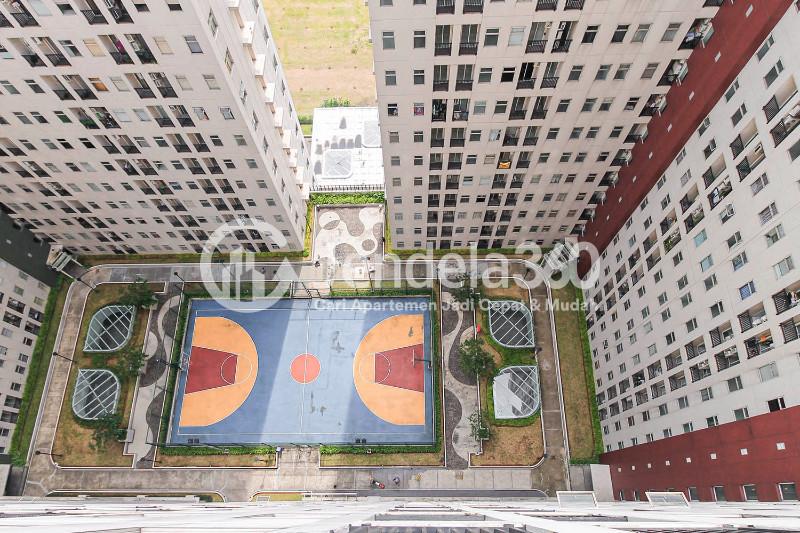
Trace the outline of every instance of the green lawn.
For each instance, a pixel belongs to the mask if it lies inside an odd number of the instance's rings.
[[[558,302],[566,303],[575,301],[577,295],[574,287],[570,285],[562,289],[553,289],[553,298],[555,306],[555,317],[565,410],[571,456],[573,462],[593,462],[602,449],[602,440],[595,399],[594,381],[585,320],[582,312],[560,308]]]
[[[372,49],[369,40],[369,18],[368,9],[362,0],[274,0],[264,3],[273,37],[276,43],[298,115],[310,115],[326,98],[337,97],[348,98],[354,106],[375,105],[375,81],[372,69]]]

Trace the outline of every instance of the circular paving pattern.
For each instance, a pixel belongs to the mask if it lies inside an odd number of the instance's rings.
[[[308,353],[304,353],[296,356],[291,363],[290,368],[290,372],[293,379],[297,382],[302,384],[306,384],[314,381],[319,375],[321,367],[320,363],[317,357]]]

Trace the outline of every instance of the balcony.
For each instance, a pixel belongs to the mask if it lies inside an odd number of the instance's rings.
[[[451,55],[452,46],[451,42],[441,43],[435,43],[434,48],[434,55],[437,56],[447,55]]]
[[[173,145],[176,151],[180,153],[187,153],[191,152],[191,150],[188,144],[180,143],[178,143]]]
[[[451,138],[449,144],[450,147],[464,147],[465,145],[465,139],[463,138]]]
[[[525,118],[527,113],[527,109],[513,109],[515,110],[511,110],[509,115],[509,119],[514,120],[520,120]]]
[[[455,14],[455,0],[437,0],[436,9],[436,14]]]
[[[685,224],[686,232],[688,233],[694,228],[703,220],[705,216],[704,211],[702,205],[699,205],[685,220]]]
[[[545,40],[532,40],[527,42],[526,49],[526,53],[544,53],[546,47],[547,41]]]
[[[101,12],[95,10],[89,9],[85,9],[80,11],[85,17],[90,25],[103,24],[107,24],[107,21]]]
[[[144,49],[135,50],[135,53],[139,59],[143,64],[156,64],[157,60],[149,50]]]
[[[624,143],[629,144],[634,144],[638,142],[643,142],[644,138],[644,136],[640,134],[634,133],[629,133],[624,140]]]
[[[177,120],[180,126],[185,127],[194,127],[195,125],[192,119],[188,116],[179,116],[178,115]]]
[[[753,358],[772,350],[775,346],[771,332],[768,328],[765,332],[745,340],[745,346],[747,353],[748,359]]]
[[[467,91],[472,90],[473,84],[473,80],[456,80],[455,87],[455,91]]]
[[[529,78],[527,79],[519,79],[517,83],[517,89],[535,89],[536,78]]]
[[[689,209],[694,203],[699,195],[695,187],[692,190],[686,193],[679,203],[682,213],[686,213]]]
[[[449,80],[434,80],[433,83],[433,91],[448,91],[449,89]]]
[[[205,174],[205,173],[204,169],[200,166],[189,166],[188,168],[192,175],[200,175]]]
[[[117,154],[121,153],[119,149],[115,146],[110,144],[108,145],[102,145],[102,146],[108,154]]]
[[[131,165],[130,164],[126,164],[122,166],[122,170],[124,171],[126,175],[131,176],[135,176],[139,175],[135,168]]]
[[[771,122],[780,112],[794,97],[798,92],[793,80],[792,78],[789,85],[780,88],[777,92],[768,102],[763,108],[767,122]]]
[[[552,52],[557,53],[565,53],[569,52],[572,40],[570,39],[563,39],[561,40],[556,40],[553,45]]]
[[[763,305],[759,304],[756,308],[737,315],[741,330],[743,333],[766,322],[767,318],[766,312]]]
[[[29,53],[30,54],[21,54],[22,56],[28,63],[32,67],[42,67],[46,65],[42,59],[37,54],[33,54]]]
[[[466,110],[453,110],[453,114],[452,119],[454,121],[467,121],[469,116],[469,112]]]
[[[462,162],[459,160],[450,160],[452,161],[448,161],[447,168],[448,170],[461,169],[462,167]]]
[[[430,142],[430,146],[433,147],[444,147],[445,142],[444,138],[431,138]]]
[[[732,346],[714,355],[718,371],[722,371],[737,365],[741,362],[738,354],[738,350],[736,346]]]
[[[724,163],[723,159],[723,167],[721,171],[715,172],[713,166],[708,168],[703,175],[703,179],[705,187],[706,188],[710,187],[723,172],[725,170]]]
[[[791,342],[800,338],[800,324],[799,317],[795,317],[780,324],[785,343]]]
[[[552,77],[545,77],[543,78],[541,83],[540,88],[544,89],[545,88],[555,88],[557,85],[559,79],[558,77],[554,77],[550,76]]]
[[[209,165],[209,172],[216,175],[223,174],[223,171],[220,166],[216,165]]]
[[[798,105],[788,114],[784,117],[772,128],[770,132],[776,147],[782,143],[800,124],[800,105]]]
[[[156,172],[155,168],[151,167],[147,166],[149,167],[140,167],[141,173],[146,176],[152,176],[157,175],[157,170]]]
[[[726,197],[732,192],[732,186],[729,179],[726,179],[708,195],[708,199],[712,210]]]
[[[65,100],[74,100],[74,96],[67,90],[62,88],[63,89],[53,89],[53,92],[58,96],[60,100],[64,101]]]
[[[483,0],[464,0],[463,11],[464,14],[471,13],[482,13],[484,5]]]
[[[692,382],[696,382],[710,376],[711,374],[710,366],[708,361],[703,361],[689,368],[692,380]]]
[[[674,228],[676,229],[664,239],[664,247],[665,253],[669,253],[681,240],[682,236],[678,228]]]
[[[443,122],[447,120],[447,111],[446,107],[440,110],[432,112],[431,121],[434,122]]]
[[[28,13],[24,12],[11,12],[12,17],[14,18],[21,27],[30,27],[39,26],[39,25],[35,18]]]
[[[724,2],[724,0],[705,0],[703,7],[721,7]]]
[[[140,151],[135,145],[131,144],[121,144],[122,150],[127,154],[136,154],[140,153]]]
[[[0,14],[0,28],[8,28],[13,27],[12,23],[1,13]]]
[[[781,314],[800,305],[800,282],[793,285],[782,290],[771,296],[776,309],[776,314]]]
[[[430,161],[429,162],[429,170],[442,170],[443,166],[443,162],[440,160],[432,160]]]
[[[516,146],[518,145],[519,137],[517,136],[510,136],[506,135],[503,140],[503,146]]]
[[[204,143],[195,143],[194,146],[196,151],[199,152],[210,152],[210,149],[208,145]]]
[[[701,44],[705,45],[713,35],[714,29],[710,19],[697,19],[687,34],[678,48],[682,50],[695,48]]]
[[[155,98],[155,95],[153,91],[148,87],[135,87],[134,89],[137,94],[140,98]]]
[[[537,2],[535,10],[538,11],[547,10],[551,10],[555,11],[557,8],[557,0],[537,0]]]
[[[45,54],[49,61],[55,66],[71,66],[70,62],[67,59],[63,54],[57,53],[52,53],[50,54]]]
[[[547,114],[547,109],[533,109],[533,110],[531,114],[531,119],[545,119]]]
[[[582,10],[584,5],[584,0],[567,0],[564,6],[564,10]]]
[[[459,45],[459,55],[477,55],[478,46],[478,42],[476,41],[474,42],[461,42]]]
[[[123,7],[109,7],[110,13],[117,23],[132,23],[133,21],[126,9]],[[115,1],[115,4],[119,5],[119,1]]]
[[[174,124],[170,118],[166,117],[155,117],[155,120],[157,124],[161,127],[172,127],[175,125]]]
[[[611,163],[610,166],[627,166],[630,162],[631,158],[629,154],[627,155],[619,156],[614,158]]]
[[[523,140],[523,146],[535,146],[538,142],[538,137],[530,137],[526,136]]]
[[[745,179],[766,157],[762,146],[760,143],[756,148],[741,161],[737,166],[737,171],[740,177],[740,181]]]

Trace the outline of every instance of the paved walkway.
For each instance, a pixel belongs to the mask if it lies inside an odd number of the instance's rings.
[[[467,458],[473,444],[464,439],[463,415],[469,416],[469,407],[462,406],[462,417],[449,432],[454,437],[448,447],[448,469],[387,468],[332,469],[319,467],[318,450],[311,448],[292,448],[283,452],[277,469],[241,468],[237,469],[179,468],[152,468],[146,458],[152,458],[153,449],[147,449],[145,437],[154,436],[160,414],[159,384],[167,370],[157,366],[158,354],[166,354],[171,343],[168,332],[174,330],[169,311],[176,304],[169,293],[162,296],[151,329],[156,328],[157,339],[148,341],[147,352],[152,354],[148,362],[133,417],[137,432],[128,450],[137,457],[136,468],[60,468],[47,455],[31,455],[25,490],[25,496],[43,496],[55,490],[79,490],[145,492],[182,491],[194,493],[216,491],[231,501],[245,501],[261,490],[370,490],[371,479],[378,479],[389,485],[395,475],[401,479],[398,489],[475,490],[509,489],[518,490],[545,489],[551,496],[554,489],[567,487],[564,440],[556,360],[548,358],[546,349],[539,355],[543,388],[543,420],[547,439],[545,460],[537,468],[466,468],[461,460]],[[174,271],[188,282],[201,281],[201,269],[196,263],[175,265],[110,265],[93,268],[82,278],[90,284],[133,281],[138,275],[152,282],[171,282],[171,291],[175,285]],[[62,400],[66,389],[71,361],[53,357],[51,364],[31,450],[51,450]],[[74,352],[89,288],[81,283],[73,283],[69,289],[55,349],[59,353],[69,357]],[[317,267],[310,263],[296,263],[286,267],[301,280],[325,280],[324,265]],[[468,380],[456,378],[455,367],[448,362],[447,386],[458,390],[459,401],[471,397]],[[444,332],[452,349],[461,337],[470,334],[471,323],[461,316],[461,323],[446,326]],[[410,274],[423,277],[432,270],[418,264]],[[542,345],[553,338],[537,328],[536,334]],[[263,269],[269,277],[274,276],[277,265],[265,263]],[[376,267],[381,271],[390,269],[388,265],[377,263]],[[536,318],[537,324],[546,325],[549,321]],[[139,435],[138,427],[148,427]],[[218,270],[224,265],[213,265]],[[448,423],[456,419],[453,414]]]

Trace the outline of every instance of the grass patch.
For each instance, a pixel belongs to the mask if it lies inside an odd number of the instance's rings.
[[[599,417],[597,410],[591,356],[585,318],[581,311],[567,310],[566,305],[575,301],[583,302],[582,295],[572,284],[564,288],[553,290],[554,312],[555,317],[565,412],[572,463],[595,463],[602,452],[602,440]],[[566,306],[562,309],[560,302]]]
[[[372,46],[369,40],[369,15],[367,6],[360,0],[276,0],[263,3],[293,99],[298,114],[309,115],[328,98],[347,98],[354,106],[375,105],[375,78],[373,74]]]
[[[119,284],[102,284],[90,292],[86,302],[81,327],[73,356],[74,362],[71,367],[64,399],[62,405],[53,445],[53,453],[59,454],[58,463],[63,466],[131,466],[133,457],[123,455],[124,444],[116,441],[110,441],[104,449],[92,450],[89,445],[92,440],[93,422],[77,419],[72,410],[71,401],[79,368],[106,368],[113,369],[119,351],[101,355],[84,353],[83,348],[90,320],[96,311],[105,306],[118,302],[122,292]],[[122,417],[121,427],[127,429],[136,385],[136,377],[117,376],[121,381],[120,395],[117,406],[117,411]],[[149,311],[145,309],[138,309],[136,316],[132,335],[125,347],[143,348]]]
[[[373,192],[350,193],[311,193],[309,203],[313,205],[344,205],[381,204],[385,204],[385,193],[380,191],[371,191]]]
[[[376,453],[368,454],[334,453],[320,454],[320,465],[323,467],[347,467],[370,466],[441,466],[443,462],[443,458],[441,452],[434,453],[414,452],[407,452],[405,453]]]
[[[19,415],[11,440],[9,452],[11,456],[13,464],[20,466],[26,464],[28,453],[50,363],[68,290],[72,280],[59,275],[54,287],[49,292],[40,329],[29,364]]]

